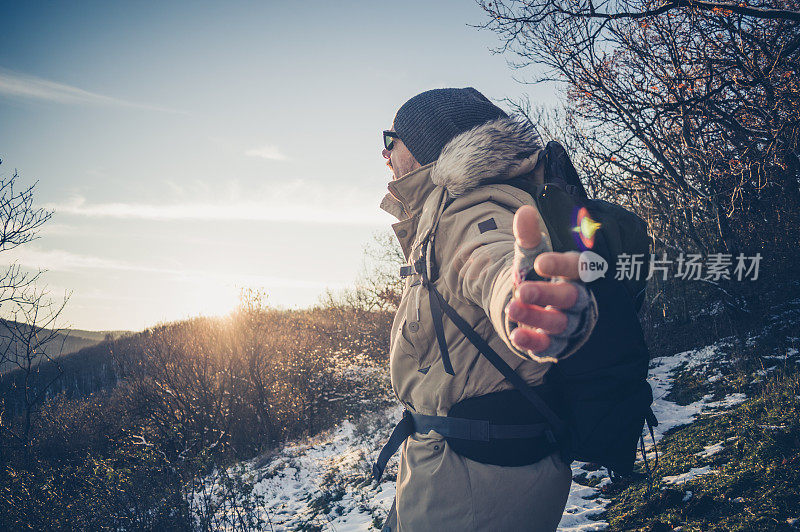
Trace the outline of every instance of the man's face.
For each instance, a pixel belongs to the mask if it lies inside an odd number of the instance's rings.
[[[421,166],[416,160],[400,138],[395,138],[392,149],[388,150],[384,148],[382,153],[383,157],[387,160],[386,164],[392,169],[393,175],[393,181],[400,178]],[[394,131],[393,127],[389,130]]]

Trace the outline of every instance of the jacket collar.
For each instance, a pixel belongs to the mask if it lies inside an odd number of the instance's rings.
[[[435,186],[429,176],[436,163],[434,162],[415,170],[396,180],[391,181],[388,185],[389,193],[383,198],[380,207],[400,220],[392,226],[407,259],[416,234],[419,220],[426,199]]]
[[[381,203],[381,208],[392,214],[400,220],[407,219],[420,212],[427,196],[435,186],[430,178],[431,172],[436,163],[434,162],[413,171],[398,179],[391,181],[387,187],[389,192]]]

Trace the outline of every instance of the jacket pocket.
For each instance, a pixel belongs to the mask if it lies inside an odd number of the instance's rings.
[[[409,301],[406,309],[405,320],[400,331],[402,337],[413,347],[411,355],[416,359],[419,365],[419,371],[424,373],[441,358],[435,338],[431,314],[428,291],[419,280],[415,280],[411,285],[408,292]]]

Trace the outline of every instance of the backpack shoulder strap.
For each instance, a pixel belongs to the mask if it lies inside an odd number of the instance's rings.
[[[428,292],[432,318],[436,337],[439,345],[445,372],[454,375],[443,327],[443,321],[445,314],[473,345],[543,416],[550,427],[545,433],[551,444],[564,437],[566,425],[533,388],[517,373],[503,359],[480,334],[475,331],[469,324],[444,298],[436,288],[430,275],[435,260],[432,243],[442,214],[452,201],[446,200],[441,208],[431,230],[422,243],[422,261],[424,265],[421,269],[422,283]]]
[[[430,282],[427,287],[431,296],[432,311],[435,304],[438,309],[438,315],[444,313],[470,342],[544,417],[550,428],[545,433],[552,444],[557,441],[556,436],[563,437],[567,426],[534,389],[496,352],[482,336],[475,331],[463,317],[450,305],[446,301],[439,291]]]

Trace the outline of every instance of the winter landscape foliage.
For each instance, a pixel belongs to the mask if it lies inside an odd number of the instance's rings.
[[[544,137],[564,143],[591,195],[627,206],[648,222],[654,256],[763,256],[760,278],[743,282],[731,277],[654,275],[640,316],[652,354],[650,376],[659,424],[634,477],[612,482],[596,464],[573,463],[573,483],[561,530],[790,530],[800,527],[800,341],[800,287],[794,267],[800,263],[800,6],[796,0],[767,0],[755,3],[623,1],[600,6],[585,1],[537,0],[530,2],[479,2],[487,13],[486,28],[495,33],[521,73],[529,65],[543,66],[567,90],[563,107],[542,109],[523,99],[504,103],[537,124]],[[50,301],[36,286],[41,274],[11,266],[0,274],[0,310],[4,312],[0,364],[0,530],[379,530],[393,498],[394,462],[379,486],[370,481],[369,466],[399,414],[388,379],[387,354],[391,317],[401,292],[394,273],[402,256],[389,238],[381,236],[370,250],[370,266],[357,287],[325,297],[312,309],[286,310],[270,307],[268,295],[246,290],[237,310],[225,317],[199,317],[104,340],[65,357],[56,319],[63,303]],[[17,173],[0,176],[0,254],[31,241],[51,214],[34,206],[34,186],[20,188]]]
[[[392,400],[384,359],[391,312],[360,309],[354,302],[371,300],[367,294],[347,293],[307,312],[271,310],[259,294],[245,295],[240,309],[225,319],[205,318],[170,324],[102,344],[89,350],[104,349],[115,370],[113,384],[87,394],[61,394],[43,404],[34,417],[29,440],[24,446],[9,438],[3,441],[2,525],[9,529],[35,527],[238,530],[366,530],[380,526],[393,497],[396,462],[391,464],[380,486],[370,480],[370,465],[400,412]],[[795,329],[800,313],[800,286],[790,283],[763,314],[737,324],[723,312],[699,313],[692,323],[658,323],[648,334],[663,339],[654,345],[650,376],[659,424],[655,434],[656,450],[647,445],[650,468],[659,453],[650,488],[644,477],[611,483],[604,470],[593,464],[573,463],[574,482],[561,526],[562,530],[643,529],[776,529],[794,524],[799,478],[797,401],[800,396],[798,341]],[[685,327],[716,331],[740,329],[708,343],[705,335],[681,335]]]
[[[647,445],[648,458],[653,466],[658,450],[660,467],[654,471],[652,489],[643,478],[635,482],[612,483],[604,469],[592,464],[574,462],[572,488],[559,530],[571,531],[645,528],[670,530],[679,526],[700,530],[769,529],[796,524],[797,453],[800,448],[797,439],[798,365],[800,361],[796,335],[776,344],[774,337],[791,332],[791,324],[800,319],[800,299],[795,299],[780,307],[783,312],[773,315],[766,326],[746,336],[742,345],[737,338],[728,337],[706,346],[652,359],[650,379],[655,398],[653,409],[660,421],[655,433],[656,446]],[[286,445],[265,464],[262,457],[239,464],[231,471],[214,474],[207,479],[203,495],[209,498],[217,515],[210,517],[222,528],[236,529],[230,508],[218,502],[227,496],[224,479],[233,474],[248,479],[257,519],[275,529],[365,531],[381,524],[393,500],[396,460],[389,467],[387,476],[378,486],[371,480],[369,467],[402,411],[395,406],[346,422],[309,440]],[[745,360],[734,356],[738,349],[750,354]],[[765,500],[759,490],[770,490],[771,496]]]

